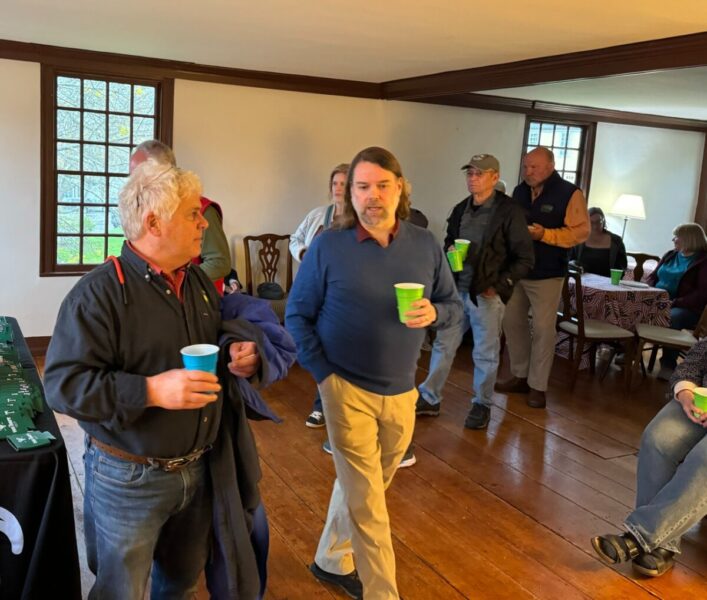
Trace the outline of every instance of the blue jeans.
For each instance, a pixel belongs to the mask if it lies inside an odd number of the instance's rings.
[[[700,315],[688,309],[676,307],[671,309],[670,314],[671,323],[670,327],[675,330],[688,329],[693,329],[699,321]],[[676,349],[664,347],[660,363],[661,367],[674,368],[677,364],[677,359],[680,352]]]
[[[84,513],[88,565],[97,578],[89,595],[89,599],[114,600],[129,600],[143,597],[152,566],[151,599],[190,599],[196,591],[198,578],[206,563],[212,526],[211,486],[208,480],[206,459],[202,458],[178,471],[168,472],[114,457],[87,443],[85,455],[85,484]]]
[[[636,509],[625,520],[626,527],[638,540],[644,550],[649,551],[659,547],[679,553],[681,536],[707,514],[707,429],[689,421],[678,401],[670,400],[648,425],[642,436],[638,460]]]
[[[475,396],[472,401],[490,407],[492,400],[499,362],[501,327],[505,306],[499,297],[487,298],[480,295],[476,297],[478,306],[473,303],[468,292],[459,292],[465,312],[460,321],[447,328],[438,331],[433,345],[428,376],[418,389],[423,398],[431,404],[439,404],[442,399],[442,390],[451,369],[458,348],[467,329],[471,326],[474,342],[472,356],[474,364],[473,389]]]

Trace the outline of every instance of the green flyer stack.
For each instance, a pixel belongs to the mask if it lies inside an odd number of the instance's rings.
[[[12,327],[5,317],[0,317],[0,440],[5,440],[17,451],[28,450],[47,445],[55,438],[50,433],[35,431],[34,418],[37,413],[44,410],[42,394],[36,382],[26,376],[14,344]]]

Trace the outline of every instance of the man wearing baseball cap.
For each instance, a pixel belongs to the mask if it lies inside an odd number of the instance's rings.
[[[474,364],[473,390],[474,394],[470,411],[465,421],[465,427],[472,429],[486,429],[490,418],[490,408],[499,360],[501,325],[506,303],[511,296],[515,283],[526,275],[534,265],[533,246],[523,211],[510,197],[494,188],[499,181],[500,169],[498,160],[490,154],[476,154],[463,166],[470,195],[455,206],[447,222],[445,248],[454,248],[455,240],[462,239],[470,242],[461,272],[455,274],[456,284],[464,306],[464,315],[453,327],[439,330],[433,346],[428,378],[419,386],[419,395],[416,407],[417,415],[439,415],[442,390],[465,331],[471,326],[474,339],[472,356]]]

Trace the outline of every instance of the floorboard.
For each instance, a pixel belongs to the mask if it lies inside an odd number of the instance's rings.
[[[444,391],[441,416],[418,419],[414,439],[417,465],[399,471],[387,494],[401,595],[407,600],[516,599],[677,599],[707,597],[707,524],[694,527],[684,538],[683,551],[674,570],[660,579],[636,577],[628,565],[610,569],[596,558],[588,542],[591,536],[617,529],[634,503],[636,458],[642,430],[665,402],[665,384],[650,376],[637,382],[629,395],[624,392],[621,372],[612,365],[604,382],[586,372],[580,373],[575,391],[567,391],[568,366],[558,359],[552,371],[546,411],[527,408],[523,396],[496,394],[488,431],[469,431],[462,427],[472,393],[473,368],[468,347],[462,345]],[[326,514],[334,473],[332,458],[320,449],[326,432],[303,427],[317,387],[309,375],[295,366],[286,379],[263,392],[266,399],[284,421],[280,426],[269,422],[252,423],[264,473],[261,488],[271,527],[268,600],[345,599],[341,592],[314,579],[308,570]],[[85,566],[85,550],[82,543],[83,435],[73,419],[57,415],[69,454],[81,559]],[[424,379],[430,354],[422,353],[417,380]],[[86,595],[92,578],[86,567],[81,575]],[[209,597],[202,580],[198,598]],[[500,376],[508,375],[506,358]]]

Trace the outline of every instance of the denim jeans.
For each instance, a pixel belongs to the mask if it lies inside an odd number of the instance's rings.
[[[678,401],[670,400],[648,425],[642,436],[639,453],[636,508],[625,520],[626,527],[638,540],[644,550],[649,551],[659,547],[679,553],[681,536],[707,514],[707,429],[689,421]]]
[[[693,329],[699,320],[700,315],[688,309],[677,307],[671,308],[670,315],[671,323],[670,327],[677,330],[686,329]],[[675,368],[679,352],[677,349],[669,348],[664,347],[660,363],[662,367],[671,368]]]
[[[84,459],[86,485],[84,503],[85,535],[89,567],[96,577],[89,599],[114,600],[130,600],[143,597],[152,566],[151,599],[172,599],[191,598],[196,591],[198,577],[206,562],[211,529],[211,487],[208,481],[206,462],[203,458],[177,471],[168,472],[114,457],[87,443]]]
[[[492,298],[486,298],[480,295],[476,297],[478,306],[473,303],[468,292],[459,292],[465,312],[460,321],[447,328],[438,331],[432,349],[429,374],[418,389],[423,398],[431,404],[439,404],[442,399],[442,390],[451,369],[458,348],[467,329],[471,327],[474,340],[472,355],[474,366],[473,386],[474,396],[473,401],[490,407],[492,399],[499,361],[501,327],[505,306],[497,295]]]

